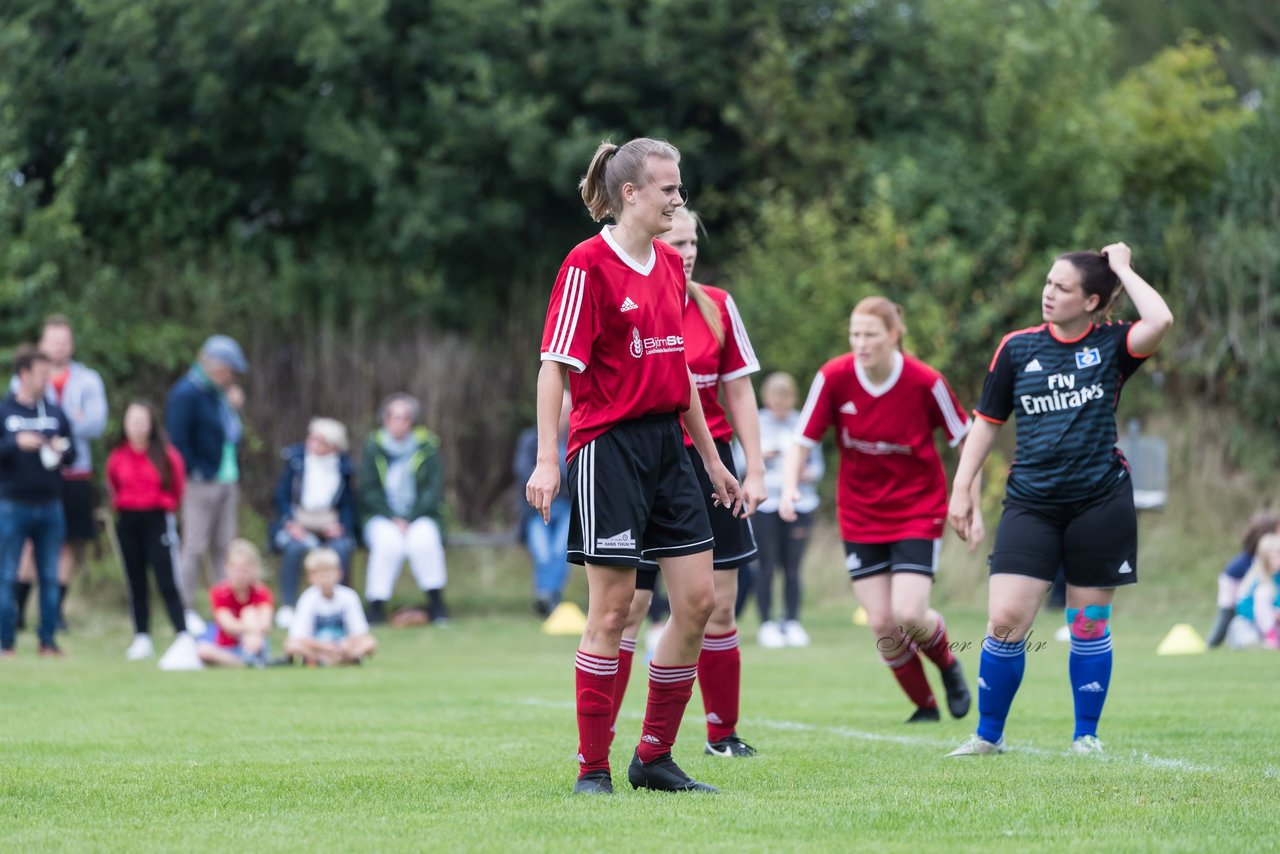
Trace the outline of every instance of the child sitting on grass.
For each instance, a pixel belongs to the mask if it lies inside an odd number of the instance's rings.
[[[209,592],[213,621],[201,638],[197,648],[201,661],[208,665],[237,667],[250,666],[264,667],[269,650],[268,638],[273,612],[273,599],[270,590],[260,583],[261,558],[258,549],[246,539],[235,539],[228,545],[225,565],[227,580],[212,587]]]
[[[341,585],[342,566],[338,552],[327,548],[311,550],[303,563],[311,586],[299,598],[284,649],[285,655],[301,657],[308,665],[331,665],[359,663],[375,651],[378,642],[370,633],[359,595],[351,588]]]

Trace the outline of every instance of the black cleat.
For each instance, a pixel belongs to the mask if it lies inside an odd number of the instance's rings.
[[[912,715],[905,723],[910,724],[925,722],[936,722],[940,721],[940,715],[939,710],[935,707],[918,707]]]
[[[613,789],[610,772],[602,770],[588,771],[576,780],[573,790],[574,794],[598,795],[603,794],[613,794]]]
[[[628,779],[634,789],[645,788],[657,791],[682,792],[718,792],[718,788],[692,780],[676,764],[669,752],[648,763],[642,763],[636,751],[628,770]]]
[[[948,709],[953,718],[963,718],[969,711],[971,707],[971,696],[965,680],[961,665],[958,658],[952,665],[941,672],[942,679],[946,692]]]
[[[756,750],[735,734],[715,742],[708,742],[705,746],[705,754],[728,758],[741,758],[750,757],[756,755]]]

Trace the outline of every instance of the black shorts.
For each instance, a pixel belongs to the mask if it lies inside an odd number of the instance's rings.
[[[1063,505],[1031,504],[1007,500],[997,530],[993,551],[988,560],[991,574],[1016,574],[1052,582],[1061,565],[1068,585],[1089,588],[1111,588],[1137,583],[1137,525],[1131,478],[1125,477],[1109,492],[1086,501]]]
[[[92,480],[63,480],[62,500],[66,527],[65,542],[75,544],[90,542],[96,539],[97,529],[95,516],[96,500],[96,492]]]
[[[581,448],[568,466],[569,491],[572,502],[567,558],[571,563],[627,567],[638,566],[642,556],[655,558],[693,554],[712,549],[713,539],[704,499],[683,444],[683,434],[675,414],[663,414],[619,423]]]
[[[855,581],[888,572],[919,574],[932,578],[936,575],[942,539],[909,539],[886,543],[861,543],[845,541],[846,567],[850,580]]]
[[[713,565],[716,570],[733,570],[754,559],[758,552],[750,519],[735,516],[727,509],[715,505],[713,494],[714,490],[700,456],[694,448],[686,446],[687,453],[701,492],[705,497],[708,514],[714,539]],[[646,557],[642,561],[637,573],[637,589],[654,590],[658,570],[657,561]],[[731,443],[717,441],[716,445],[721,462],[731,471],[735,470]]]

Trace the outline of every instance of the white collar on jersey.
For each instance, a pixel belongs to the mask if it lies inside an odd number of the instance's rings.
[[[903,368],[904,360],[900,352],[895,351],[892,355],[892,366],[889,374],[885,381],[879,385],[873,384],[865,372],[861,364],[855,356],[854,360],[857,379],[864,390],[873,397],[881,397],[893,388],[900,377]]]
[[[640,264],[628,255],[614,239],[610,233],[613,226],[606,225],[601,232],[602,237],[619,258],[629,267],[643,276],[648,276],[655,264],[657,252],[656,248],[651,247],[651,252],[648,261],[644,264]]]

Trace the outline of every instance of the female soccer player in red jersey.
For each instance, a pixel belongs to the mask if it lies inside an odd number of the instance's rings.
[[[738,585],[738,567],[754,558],[757,550],[748,518],[765,496],[763,455],[760,448],[758,411],[750,375],[760,369],[733,298],[724,290],[695,283],[691,276],[697,258],[698,218],[685,207],[675,212],[673,228],[660,238],[676,249],[682,257],[686,288],[683,329],[686,360],[696,382],[702,409],[722,462],[731,469],[734,465],[730,442],[736,430],[748,466],[742,489],[745,514],[739,518],[708,507],[714,535],[715,606],[707,626],[698,663],[698,680],[703,698],[707,729],[706,753],[723,757],[746,757],[756,752],[736,734],[740,696],[741,664],[735,609]],[[638,629],[649,609],[658,572],[657,563],[645,559],[637,573],[637,589],[622,642],[614,703],[615,720],[626,690]],[[685,444],[696,473],[700,471],[692,439],[686,432]],[[700,475],[701,492],[711,501],[711,485]],[[725,405],[720,404],[721,387],[724,391]]]
[[[648,701],[640,742],[627,773],[633,787],[675,791],[715,791],[689,778],[672,760],[671,749],[691,693],[706,623],[715,602],[709,514],[683,441],[679,417],[681,411],[720,505],[715,512],[738,514],[741,503],[738,482],[720,460],[685,361],[683,327],[685,283],[680,254],[655,237],[670,230],[675,212],[683,205],[678,151],[666,142],[640,138],[620,146],[604,143],[598,149],[581,184],[582,198],[596,221],[612,216],[616,224],[574,248],[563,263],[552,292],[542,345],[537,397],[538,437],[537,465],[526,486],[526,499],[547,519],[559,485],[557,425],[565,376],[569,373],[573,409],[570,420],[568,480],[572,504],[568,560],[585,565],[590,590],[587,623],[575,661],[580,774],[573,791],[592,794],[613,792],[608,755],[620,640],[635,589],[635,568],[644,556],[659,560],[670,594],[672,617],[651,663]]]
[[[1131,250],[1121,242],[1097,251],[1060,255],[1049,272],[1042,293],[1043,324],[1006,335],[993,357],[977,412],[978,420],[960,460],[951,495],[948,520],[961,537],[971,537],[976,504],[970,488],[999,431],[1011,415],[1016,415],[1016,448],[1006,487],[1006,497],[989,564],[989,621],[979,669],[979,721],[976,733],[949,756],[1001,754],[1006,717],[1025,670],[1025,638],[1060,565],[1067,581],[1066,619],[1072,640],[1068,666],[1076,712],[1072,751],[1088,754],[1102,751],[1096,730],[1110,682],[1112,655],[1109,621],[1116,587],[1137,581],[1137,529],[1132,484],[1125,458],[1116,446],[1116,406],[1123,383],[1155,352],[1174,321],[1165,300],[1131,268]],[[1137,323],[1102,322],[1122,287],[1139,312]]]
[[[950,714],[958,719],[969,712],[970,698],[961,667],[950,650],[944,619],[929,603],[945,522],[947,502],[945,477],[935,444],[935,431],[942,429],[953,448],[964,439],[972,424],[942,374],[901,350],[905,328],[900,308],[884,297],[870,296],[857,304],[850,319],[850,353],[827,362],[817,374],[799,418],[797,437],[785,460],[779,514],[784,521],[794,521],[798,480],[808,449],[820,442],[829,427],[836,432],[840,455],[837,494],[838,517],[846,554],[846,566],[856,596],[865,609],[878,652],[916,708],[907,723],[940,720],[940,715],[919,656],[928,657],[941,671]],[[974,541],[981,538],[981,516],[974,518]]]

